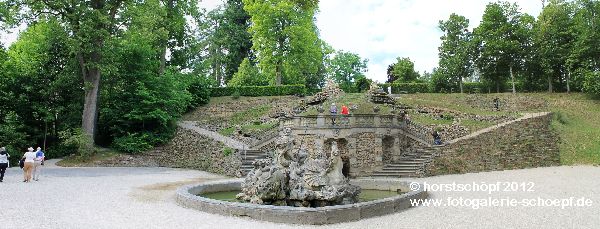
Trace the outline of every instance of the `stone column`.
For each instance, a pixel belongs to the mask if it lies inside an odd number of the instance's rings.
[[[394,142],[392,152],[392,161],[394,162],[398,162],[400,161],[401,153],[401,144],[402,142],[400,137],[399,137],[397,133],[394,138]]]
[[[359,175],[359,171],[362,169],[358,167],[357,152],[357,139],[352,137],[348,137],[347,139],[346,137],[347,142],[347,146],[348,154],[350,165],[350,175],[351,177],[355,177]]]
[[[373,157],[375,158],[375,165],[378,169],[382,167],[383,167],[383,141],[384,134],[379,133],[375,133],[375,137],[374,142],[373,149],[372,149],[374,153]]]

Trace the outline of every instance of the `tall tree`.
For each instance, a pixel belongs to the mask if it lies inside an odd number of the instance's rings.
[[[364,74],[367,70],[367,59],[362,59],[359,55],[354,53],[341,51],[337,51],[334,57],[330,60],[328,66],[329,70],[329,76],[337,82],[343,88],[347,90],[351,88],[358,78],[365,77]]]
[[[318,0],[243,0],[244,8],[251,17],[250,32],[252,36],[253,46],[260,68],[263,74],[271,79],[275,85],[306,83],[306,78],[318,74],[323,61],[322,41],[319,39],[314,17],[318,7]]]
[[[439,51],[439,67],[438,71],[440,71],[452,80],[449,82],[456,82],[459,86],[461,94],[463,91],[463,78],[472,74],[472,49],[471,34],[468,30],[469,20],[463,16],[452,13],[447,21],[439,21],[439,27],[445,34],[441,37],[442,43],[438,49]]]
[[[397,62],[393,64],[388,67],[388,83],[395,82],[413,82],[418,80],[419,75],[414,69],[414,64],[410,58],[406,57],[398,57]],[[391,71],[391,76],[390,74]]]
[[[475,59],[475,63],[485,79],[495,84],[497,92],[500,92],[500,87],[506,82],[507,78],[511,78],[513,94],[516,92],[515,85],[515,72],[522,65],[523,57],[523,43],[526,42],[525,28],[520,27],[526,25],[521,21],[528,16],[519,12],[516,3],[499,2],[497,3],[491,3],[487,5],[480,25],[474,31],[474,41],[478,44],[477,53]]]
[[[250,24],[250,15],[243,9],[244,5],[242,0],[227,0],[223,14],[223,22],[220,28],[223,30],[223,48],[228,51],[225,56],[225,60],[226,62],[224,67],[225,83],[229,81],[237,71],[239,66],[245,58],[254,61],[255,57],[253,56],[251,51],[252,45],[251,36],[248,31]]]
[[[6,4],[11,4],[22,7],[14,10],[19,11],[21,18],[36,19],[38,15],[45,15],[50,18],[55,18],[65,25],[70,36],[69,44],[72,44],[72,52],[76,55],[84,85],[85,94],[82,121],[82,129],[92,143],[96,132],[96,126],[98,115],[98,105],[100,85],[101,78],[104,47],[105,44],[117,30],[117,26],[124,7],[124,0],[105,0],[73,1],[63,0],[49,1],[5,0]]]
[[[553,83],[556,79],[560,82],[566,81],[567,91],[570,91],[570,76],[571,68],[569,67],[568,60],[571,55],[575,38],[573,30],[573,19],[572,21],[573,10],[571,4],[563,1],[550,1],[548,5],[543,10],[539,17],[537,29],[537,35],[536,40],[539,45],[539,50],[545,75],[547,76],[548,82],[548,91],[553,92]]]

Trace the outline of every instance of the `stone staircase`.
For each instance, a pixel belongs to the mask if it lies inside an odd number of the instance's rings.
[[[375,171],[372,176],[375,177],[422,177],[425,164],[431,162],[437,150],[437,146],[425,146],[425,147],[418,149],[414,152],[407,154],[403,156],[396,162],[384,165],[381,171]]]
[[[254,168],[252,164],[254,160],[260,159],[264,159],[270,156],[268,154],[259,150],[253,150],[249,149],[251,150],[242,151],[240,152],[242,159],[242,163],[240,167],[241,172],[244,176]]]

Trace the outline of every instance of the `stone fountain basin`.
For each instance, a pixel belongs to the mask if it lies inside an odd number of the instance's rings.
[[[425,199],[429,195],[423,189],[423,185],[419,185],[419,190],[411,190],[409,181],[382,180],[370,179],[361,179],[351,180],[351,183],[359,186],[364,189],[400,191],[406,193],[391,197],[379,199],[371,201],[352,204],[311,208],[305,207],[278,206],[231,202],[202,197],[197,195],[208,193],[240,190],[243,179],[232,179],[185,186],[178,188],[176,195],[176,202],[181,206],[210,213],[228,216],[249,217],[253,219],[278,223],[297,224],[310,224],[315,225],[330,224],[354,221],[398,212],[412,207],[411,200]]]

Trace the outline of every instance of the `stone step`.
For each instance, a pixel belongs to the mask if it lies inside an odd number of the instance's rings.
[[[371,175],[374,177],[417,177],[419,176],[415,173],[386,173],[376,172]]]
[[[395,164],[393,165],[386,165],[382,168],[385,169],[400,169],[413,168],[417,168],[421,167],[421,164]]]
[[[419,169],[415,168],[397,169],[388,169],[384,168],[381,170],[377,172],[392,173],[417,173],[415,172]]]
[[[423,161],[415,161],[409,160],[411,161],[402,161],[391,164],[385,164],[388,165],[422,165],[423,163]]]

